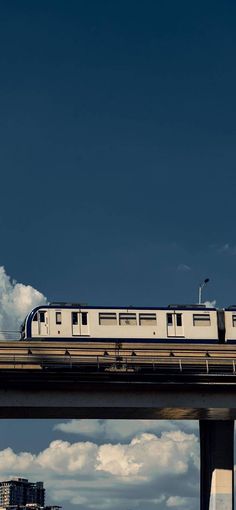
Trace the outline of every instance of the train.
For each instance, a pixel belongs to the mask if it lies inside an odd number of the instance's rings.
[[[109,342],[140,345],[146,346],[161,343],[221,343],[236,343],[236,304],[224,309],[209,308],[204,305],[170,305],[166,307],[98,307],[75,303],[65,303],[58,302],[36,307],[27,315],[21,328],[21,340],[68,342],[85,342],[90,345],[95,345],[100,342],[105,344]]]

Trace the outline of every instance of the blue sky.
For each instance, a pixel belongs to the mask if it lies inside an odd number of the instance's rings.
[[[0,60],[1,70],[0,97],[0,165],[2,172],[0,211],[1,245],[1,260],[10,275],[21,281],[29,282],[51,299],[77,299],[92,303],[166,304],[170,302],[193,302],[196,298],[196,287],[203,277],[211,277],[207,297],[225,305],[235,301],[234,281],[236,244],[234,223],[235,169],[235,89],[236,73],[234,64],[236,7],[234,2],[144,2],[73,1],[31,2],[1,2]],[[183,264],[190,267],[190,271],[177,270]]]
[[[204,291],[204,297],[220,306],[235,303],[236,241],[235,231],[236,151],[235,137],[236,81],[235,55],[236,47],[235,25],[236,19],[236,4],[232,1],[145,1],[66,0],[8,2],[3,0],[0,6],[0,157],[1,179],[0,204],[1,266],[5,266],[8,275],[25,285],[31,285],[50,300],[68,300],[107,305],[166,305],[170,303],[189,303],[197,301],[197,288],[202,279],[209,277],[211,281]],[[52,426],[46,423],[40,437],[41,427],[36,423],[25,425],[27,431],[34,429],[39,437],[41,451],[53,439]],[[22,435],[16,443],[7,427],[5,434],[5,445],[26,449]],[[185,509],[183,501],[171,499],[169,506]],[[157,504],[164,510],[168,498]],[[29,439],[29,448],[33,448],[33,440]],[[75,506],[68,502],[67,510]],[[123,502],[124,509],[132,508]]]

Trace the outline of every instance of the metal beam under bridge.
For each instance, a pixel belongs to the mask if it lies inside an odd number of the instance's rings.
[[[10,370],[0,374],[0,418],[97,418],[104,419],[108,418],[131,419],[200,419],[201,471],[201,510],[234,510],[233,493],[233,452],[234,420],[236,416],[236,386],[234,379],[225,377],[219,378],[172,378],[168,381],[162,379],[152,380],[131,380],[120,375],[96,377],[88,374],[81,375],[71,372],[54,372],[14,371]]]

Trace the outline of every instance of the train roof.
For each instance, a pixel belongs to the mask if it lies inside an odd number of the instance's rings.
[[[102,309],[106,310],[110,309],[113,310],[117,309],[126,310],[167,310],[216,310],[216,307],[208,307],[203,304],[170,304],[166,306],[137,306],[133,305],[111,306],[103,306],[105,305],[100,306],[88,305],[87,303],[59,302],[52,302],[47,305],[42,305],[38,308],[72,308],[95,309]],[[235,307],[236,310],[236,304]]]

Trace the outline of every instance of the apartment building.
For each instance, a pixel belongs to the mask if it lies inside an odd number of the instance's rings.
[[[45,490],[43,486],[43,482],[29,482],[28,479],[22,478],[13,478],[13,479],[0,482],[0,508],[13,507],[14,510],[14,506],[25,506],[31,504],[37,505],[40,507],[44,507],[45,499]]]

